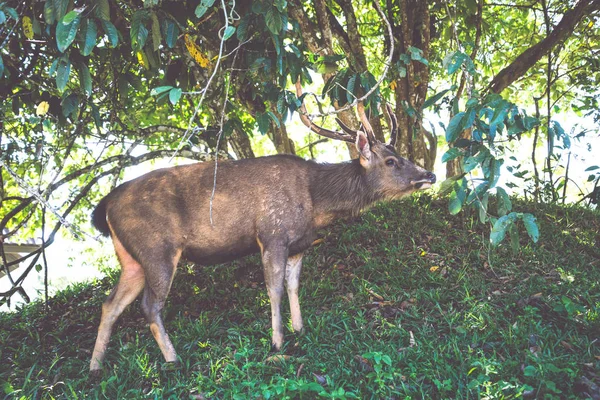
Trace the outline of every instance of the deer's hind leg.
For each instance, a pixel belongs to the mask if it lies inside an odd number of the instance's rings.
[[[174,347],[167,333],[162,320],[161,313],[171,287],[177,264],[181,256],[181,250],[174,247],[162,252],[165,253],[154,257],[149,253],[145,258],[149,260],[144,265],[146,269],[146,283],[142,300],[142,309],[149,323],[150,329],[155,339],[161,350],[166,362],[171,363],[177,362],[177,355]]]
[[[303,332],[303,322],[300,307],[298,294],[299,286],[299,281],[302,264],[302,260],[303,254],[301,253],[293,256],[289,256],[287,260],[285,275],[288,296],[291,315],[292,326],[295,332]]]
[[[126,307],[139,295],[145,284],[145,273],[141,266],[125,249],[117,237],[113,233],[112,238],[117,256],[121,265],[121,274],[118,282],[102,306],[102,315],[94,348],[90,365],[90,372],[100,371],[114,323]]]

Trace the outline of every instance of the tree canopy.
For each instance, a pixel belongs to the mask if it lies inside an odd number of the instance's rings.
[[[255,135],[267,135],[277,152],[311,155],[316,143],[291,141],[286,122],[306,104],[308,117],[332,128],[334,113],[348,126],[358,129],[360,118],[369,118],[377,138],[383,139],[387,122],[380,109],[387,103],[394,108],[399,124],[398,153],[427,168],[433,168],[441,145],[449,179],[442,188],[451,194],[450,212],[457,213],[468,203],[478,208],[482,221],[493,225],[492,241],[500,241],[518,219],[523,222],[534,240],[536,225],[529,215],[513,212],[506,190],[496,187],[502,167],[512,154],[512,144],[533,138],[532,157],[511,168],[521,183],[523,191],[539,201],[564,199],[569,169],[557,151],[588,132],[565,132],[555,115],[566,111],[598,121],[598,85],[600,78],[598,27],[599,0],[465,0],[456,2],[408,0],[364,1],[339,0],[165,1],[99,0],[95,2],[48,0],[0,2],[0,186],[2,243],[37,236],[43,226],[42,249],[51,243],[62,226],[81,238],[89,232],[88,212],[103,194],[120,181],[126,168],[150,160],[177,156],[204,162],[219,157],[254,157]],[[588,186],[581,201],[597,204],[600,169],[590,164]],[[296,92],[294,84],[309,87],[318,76],[325,82],[318,93]],[[440,115],[444,134],[439,136],[425,113]],[[38,264],[41,249],[27,256],[30,271]],[[488,194],[498,196],[498,210],[488,210]],[[6,297],[17,291],[26,274],[14,279],[14,288]],[[367,114],[355,114],[353,105],[364,105]],[[474,170],[480,171],[477,180],[469,179]]]

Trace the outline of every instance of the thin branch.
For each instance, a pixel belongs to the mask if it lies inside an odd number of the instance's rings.
[[[207,92],[219,68],[223,54],[225,39],[223,34],[229,26],[229,17],[227,14],[227,10],[225,0],[221,0],[221,3],[223,10],[225,24],[220,33],[221,38],[219,48],[219,53],[212,73],[207,82],[200,99],[188,123],[188,127],[180,142],[177,147],[175,152],[169,161],[170,164],[181,149],[184,143],[196,132],[198,127],[194,127],[192,126],[204,101]],[[235,1],[233,1],[232,8],[232,13],[235,7]]]

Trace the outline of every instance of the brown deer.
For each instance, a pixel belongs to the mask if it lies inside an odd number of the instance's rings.
[[[303,254],[315,240],[315,232],[340,217],[356,214],[377,202],[400,198],[417,190],[429,187],[435,182],[435,175],[398,156],[394,150],[397,123],[388,106],[391,130],[391,142],[387,145],[376,140],[361,107],[359,111],[366,132],[350,130],[339,121],[345,133],[328,130],[313,124],[302,107],[301,117],[306,126],[321,135],[354,143],[361,157],[352,161],[336,164],[321,164],[290,155],[281,155],[221,162],[218,166],[216,187],[211,211],[210,206],[215,166],[208,162],[156,170],[121,185],[101,200],[93,213],[93,225],[106,236],[110,234],[122,269],[119,281],[103,305],[101,319],[89,371],[99,373],[114,322],[122,312],[143,290],[142,309],[149,322],[150,329],[167,363],[177,363],[177,355],[163,324],[161,313],[168,295],[178,262],[182,257],[200,265],[222,263],[260,251],[272,314],[272,342],[275,349],[280,350],[284,339],[280,305],[286,282],[293,330],[302,331],[303,325],[298,296],[299,278]]]

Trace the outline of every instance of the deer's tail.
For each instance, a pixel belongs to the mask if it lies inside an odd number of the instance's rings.
[[[108,223],[106,217],[106,208],[109,196],[107,195],[101,200],[94,210],[92,214],[92,222],[93,226],[101,232],[105,236],[109,236],[110,231]]]

